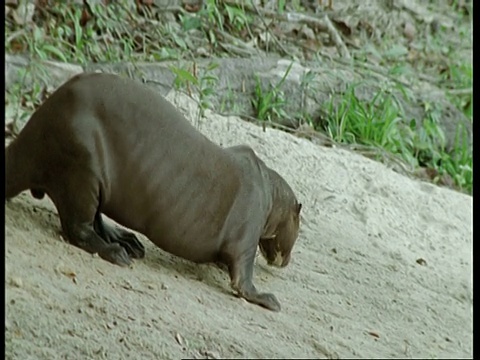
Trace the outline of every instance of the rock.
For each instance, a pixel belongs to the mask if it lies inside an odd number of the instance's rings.
[[[23,287],[23,282],[21,278],[19,277],[12,277],[10,280],[10,285],[20,288]]]
[[[414,26],[414,25],[409,22],[407,22],[404,27],[403,34],[409,41],[411,41],[415,38],[416,30]]]

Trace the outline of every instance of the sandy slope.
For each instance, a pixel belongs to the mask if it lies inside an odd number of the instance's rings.
[[[300,238],[295,248],[291,264],[285,269],[271,269],[259,256],[254,280],[261,290],[274,292],[282,304],[282,313],[273,313],[231,295],[226,274],[213,266],[192,264],[164,253],[146,240],[147,257],[126,269],[114,266],[60,241],[57,212],[48,200],[36,201],[27,192],[6,205],[6,353],[8,359],[169,359],[191,357],[311,357],[315,358],[380,357],[472,357],[472,197],[402,177],[378,163],[345,151],[319,147],[309,142],[275,130],[264,132],[258,127],[233,118],[226,119],[210,114],[199,129],[215,141],[225,146],[243,143],[250,144],[268,164],[279,171],[291,184],[304,206]],[[178,95],[175,102],[193,119],[195,111],[193,103]]]

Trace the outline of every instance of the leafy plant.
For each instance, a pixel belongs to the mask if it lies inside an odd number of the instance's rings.
[[[447,90],[447,95],[452,102],[460,110],[471,120],[473,119],[473,70],[472,65],[468,65],[464,63],[459,64],[450,64],[446,70],[442,73],[443,77],[444,85],[451,90]]]
[[[251,21],[251,20],[243,10],[235,6],[227,5],[225,5],[225,10],[229,23],[238,31],[240,31],[244,29]]]
[[[6,120],[11,132],[15,137],[21,127],[21,125],[27,121],[33,111],[40,106],[47,96],[46,89],[48,74],[45,68],[34,61],[30,61],[26,68],[18,70],[20,81],[11,85],[6,92],[5,105],[6,103]],[[25,85],[29,82],[29,86]],[[13,104],[10,106],[7,104]]]
[[[293,65],[293,61],[288,67],[285,73],[281,79],[276,85],[272,86],[267,90],[263,89],[262,84],[259,77],[256,75],[255,96],[252,100],[252,104],[256,112],[256,117],[262,121],[269,121],[269,122],[282,117],[288,117],[284,109],[286,102],[281,88]]]
[[[401,134],[397,125],[402,119],[403,113],[401,106],[392,96],[379,91],[370,102],[361,102],[357,97],[355,93],[355,86],[351,86],[345,93],[345,95],[338,101],[332,96],[326,110],[333,116],[328,120],[325,129],[328,135],[337,142],[344,143],[359,143],[367,145],[377,145],[384,148],[389,147],[398,148],[399,139]]]
[[[330,115],[323,125],[323,129],[335,142],[350,144],[362,144],[382,149],[399,156],[412,166],[420,166],[435,169],[440,175],[448,173],[459,187],[471,192],[473,184],[473,170],[472,152],[468,140],[467,133],[464,128],[458,128],[456,138],[455,151],[450,153],[446,149],[446,138],[439,124],[440,111],[431,104],[425,104],[426,116],[419,124],[414,118],[407,122],[400,102],[391,94],[384,91],[378,91],[370,101],[360,101],[355,93],[356,85],[352,85],[343,95],[331,96],[330,101],[325,105],[326,111]]]
[[[204,117],[205,111],[211,107],[211,102],[210,100],[211,96],[214,92],[214,87],[218,79],[215,75],[211,74],[214,69],[218,67],[218,63],[211,63],[204,69],[200,69],[197,76],[186,70],[174,67],[170,68],[175,75],[174,85],[177,89],[183,86],[189,88],[193,86],[199,95],[199,111],[197,119]]]

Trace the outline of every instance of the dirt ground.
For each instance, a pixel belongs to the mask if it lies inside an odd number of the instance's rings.
[[[472,232],[472,197],[401,176],[380,164],[348,151],[322,147],[280,131],[261,128],[235,118],[224,119],[208,113],[198,128],[212,140],[223,145],[248,144],[272,167],[281,173],[293,187],[303,205],[300,237],[293,251],[291,264],[285,269],[269,268],[261,257],[257,258],[254,281],[261,290],[275,293],[282,305],[281,313],[273,313],[235,297],[229,288],[227,275],[213,265],[196,265],[164,253],[142,237],[147,250],[146,258],[138,261],[130,268],[120,268],[65,243],[60,237],[60,225],[55,208],[49,200],[37,201],[26,192],[6,204],[6,359],[165,359],[198,358],[464,358],[473,357]],[[168,96],[192,120],[196,113],[195,103],[179,93]]]

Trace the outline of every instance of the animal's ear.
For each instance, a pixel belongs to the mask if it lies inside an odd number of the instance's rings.
[[[298,203],[297,206],[297,215],[299,215],[302,208],[302,204],[300,203]]]

